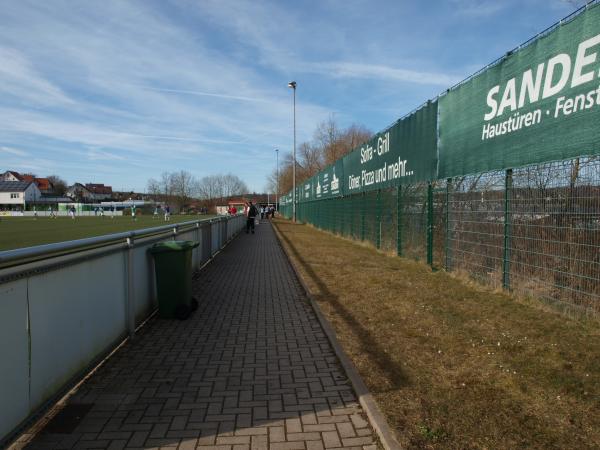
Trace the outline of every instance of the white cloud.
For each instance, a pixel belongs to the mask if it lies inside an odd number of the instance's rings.
[[[335,77],[360,78],[365,78],[390,81],[432,85],[448,86],[460,81],[458,78],[442,73],[434,73],[409,70],[374,64],[365,64],[346,62],[330,62],[326,63],[316,63],[307,65],[305,70]]]
[[[60,103],[69,105],[74,102],[59,88],[38,74],[31,63],[26,57],[16,50],[0,46],[0,81],[0,95],[10,98],[14,98],[31,103],[44,105]]]
[[[87,155],[87,159],[94,161],[104,160],[111,161],[117,160],[118,161],[122,161],[126,159],[124,156],[97,149],[89,149]]]
[[[4,153],[21,157],[27,157],[28,153],[22,150],[17,149],[3,146],[0,146],[0,153]]]
[[[488,17],[496,14],[510,6],[510,3],[506,1],[490,0],[450,0],[453,5],[454,5],[456,14],[473,18],[478,17]]]

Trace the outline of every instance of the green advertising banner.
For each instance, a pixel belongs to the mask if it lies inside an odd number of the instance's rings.
[[[315,199],[315,187],[317,183],[317,176],[314,176],[304,181],[301,187],[300,192],[299,202],[306,202],[311,201]]]
[[[313,199],[317,200],[340,196],[342,193],[342,185],[344,169],[342,160],[338,160],[333,164],[325,168],[314,177],[313,185],[314,191],[314,195]]]
[[[568,22],[562,24],[546,35],[532,42],[439,99],[439,179],[542,162],[600,153],[600,4],[594,4]]]
[[[378,134],[367,143],[347,155],[343,159],[343,191],[345,195],[384,188],[412,182],[436,179],[437,153],[437,101],[431,101],[414,113],[400,120],[388,129]]]

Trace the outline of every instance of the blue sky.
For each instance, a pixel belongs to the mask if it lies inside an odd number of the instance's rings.
[[[524,0],[368,1],[356,0],[334,1],[140,0],[50,1],[0,0],[0,168],[45,175],[58,174],[70,182],[102,182],[116,189],[144,190],[148,178],[159,177],[162,171],[188,170],[199,178],[211,174],[231,172],[243,179],[253,191],[263,191],[267,175],[275,169],[275,148],[288,153],[293,145],[291,80],[297,81],[297,123],[298,143],[310,139],[318,123],[333,115],[340,125],[361,124],[376,133],[400,117],[575,10],[575,3],[561,0]]]

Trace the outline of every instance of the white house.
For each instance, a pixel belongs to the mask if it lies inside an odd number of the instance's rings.
[[[94,193],[90,191],[87,187],[80,183],[75,183],[66,190],[66,196],[74,200],[79,201],[88,202],[92,202],[95,200]]]
[[[36,184],[32,182],[14,181],[0,181],[0,209],[23,209],[27,203],[38,201],[42,196],[41,193]]]
[[[0,175],[0,181],[22,181],[21,175],[17,172],[13,171],[7,171],[1,174]]]

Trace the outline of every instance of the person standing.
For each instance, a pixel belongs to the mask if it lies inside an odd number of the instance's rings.
[[[257,208],[253,205],[252,201],[250,201],[248,206],[247,213],[246,233],[247,235],[251,229],[252,234],[256,233],[255,232],[255,223],[256,217],[258,213]]]
[[[168,205],[165,206],[165,210],[164,217],[165,221],[170,221],[170,206]]]

